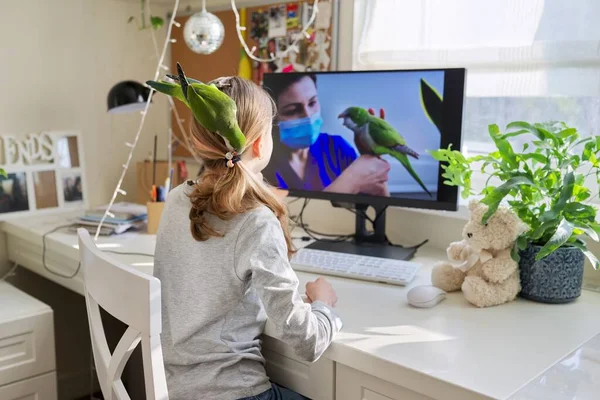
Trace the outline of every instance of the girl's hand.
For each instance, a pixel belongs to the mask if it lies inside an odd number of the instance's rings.
[[[306,283],[306,292],[307,298],[310,303],[317,301],[320,301],[330,306],[330,307],[334,307],[338,300],[337,295],[331,284],[321,277],[320,277],[313,282]]]

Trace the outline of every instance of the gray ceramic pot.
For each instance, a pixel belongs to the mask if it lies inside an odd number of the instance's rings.
[[[535,301],[547,303],[566,303],[574,300],[581,295],[584,267],[584,254],[580,249],[573,247],[562,247],[537,262],[535,257],[542,247],[530,244],[527,249],[520,252],[520,260],[519,264],[522,289],[520,295],[525,298]]]

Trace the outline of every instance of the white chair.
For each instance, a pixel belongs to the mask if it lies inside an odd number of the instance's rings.
[[[115,261],[99,250],[85,229],[78,229],[80,262],[83,270],[85,288],[85,294],[94,360],[102,393],[106,400],[126,400],[130,399],[121,379],[122,372],[133,350],[140,344],[142,349],[146,398],[150,400],[168,400],[168,395],[160,340],[161,326],[161,285],[157,278],[143,274],[125,265]],[[99,307],[126,324],[128,328],[111,354],[108,347]]]

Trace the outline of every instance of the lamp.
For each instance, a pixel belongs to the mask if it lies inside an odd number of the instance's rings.
[[[109,92],[107,98],[107,108],[109,113],[116,114],[129,113],[143,110],[150,95],[150,89],[143,85],[135,81],[122,81],[113,86]]]

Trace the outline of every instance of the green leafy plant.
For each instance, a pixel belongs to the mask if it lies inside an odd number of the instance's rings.
[[[473,195],[471,180],[475,167],[489,178],[480,194],[482,202],[490,207],[481,222],[486,223],[502,202],[506,202],[529,228],[517,241],[512,255],[518,261],[518,250],[524,250],[529,243],[543,247],[536,256],[538,260],[548,255],[562,246],[573,246],[581,249],[597,270],[600,266],[598,259],[587,249],[585,237],[599,241],[600,225],[596,221],[597,208],[589,202],[597,197],[598,193],[593,194],[585,185],[586,178],[592,176],[600,183],[600,135],[581,138],[576,129],[561,122],[533,123],[519,122],[510,123],[503,134],[497,125],[489,125],[489,134],[497,149],[486,155],[467,157],[450,147],[430,152],[433,158],[441,162],[446,185],[462,187],[462,198]],[[521,151],[514,150],[510,139],[528,134],[532,139],[523,143]],[[497,186],[491,185],[493,179],[501,184]]]
[[[147,0],[140,0],[141,10],[140,21],[141,21],[138,25],[139,29],[142,30],[147,29],[151,27],[156,30],[161,28],[164,24],[164,19],[160,17],[149,15],[149,20],[147,23],[146,16],[146,9],[145,5]],[[136,20],[135,16],[130,16],[127,23],[130,23]]]

